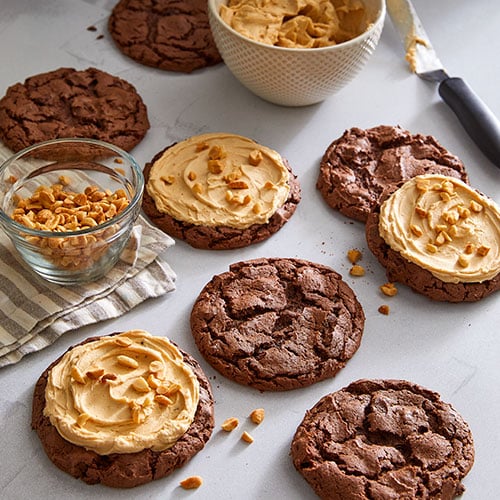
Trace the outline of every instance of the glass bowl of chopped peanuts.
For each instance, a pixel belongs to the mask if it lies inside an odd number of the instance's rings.
[[[142,170],[130,154],[113,145],[98,140],[69,138],[43,142],[29,147],[13,155],[0,166],[0,225],[8,236],[24,262],[36,273],[51,282],[66,285],[94,281],[105,275],[116,264],[130,237],[131,231],[140,212],[144,185]]]

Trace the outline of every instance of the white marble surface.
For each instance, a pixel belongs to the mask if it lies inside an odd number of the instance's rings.
[[[166,73],[141,66],[119,54],[106,32],[106,21],[114,0],[0,0],[0,95],[12,84],[32,75],[68,65],[80,69],[93,65],[127,79],[137,87],[149,109],[152,129],[133,153],[142,164],[171,141],[206,131],[228,131],[246,135],[286,155],[302,183],[303,199],[294,217],[281,231],[266,242],[242,250],[217,252],[197,251],[180,242],[168,252],[168,260],[178,275],[176,292],[144,304],[123,317],[63,336],[52,346],[0,371],[0,497],[4,499],[49,498],[60,499],[117,498],[123,495],[141,499],[189,498],[228,499],[315,498],[308,485],[294,470],[289,457],[289,442],[304,414],[321,396],[361,377],[406,378],[437,391],[460,411],[472,428],[476,446],[476,463],[465,481],[465,499],[492,499],[497,497],[496,475],[499,462],[500,367],[499,310],[498,295],[475,304],[458,305],[433,303],[401,286],[399,295],[390,300],[391,314],[383,317],[376,308],[388,300],[380,295],[377,286],[384,282],[384,272],[367,251],[361,224],[352,222],[328,209],[315,188],[319,159],[330,142],[351,126],[368,127],[380,124],[399,124],[413,131],[433,135],[466,163],[472,184],[500,203],[500,171],[483,157],[447,107],[440,100],[435,87],[409,73],[396,32],[388,18],[378,49],[363,72],[345,89],[321,104],[297,109],[279,107],[260,100],[240,85],[223,65],[186,75]],[[46,457],[35,433],[30,428],[32,388],[43,369],[69,346],[89,336],[130,328],[144,328],[155,334],[168,336],[199,359],[212,381],[216,404],[216,429],[209,443],[189,464],[166,479],[125,492],[82,483],[59,471]],[[226,270],[232,261],[263,256],[301,257],[329,265],[341,272],[359,296],[368,318],[360,350],[336,378],[302,390],[276,394],[260,392],[234,384],[218,375],[200,358],[190,334],[188,316],[195,296],[212,275]],[[491,0],[415,0],[415,5],[437,50],[451,75],[462,76],[500,117],[500,61],[500,8]],[[224,434],[218,430],[224,418],[237,416],[256,439],[250,446],[239,441],[239,432]],[[350,278],[345,253],[351,246],[363,249],[367,275],[362,278]],[[193,473],[203,476],[205,483],[199,490],[186,492],[178,486],[180,480]],[[256,407],[265,407],[267,415],[262,425],[254,429],[245,418]],[[97,32],[86,31],[89,25],[96,25]]]

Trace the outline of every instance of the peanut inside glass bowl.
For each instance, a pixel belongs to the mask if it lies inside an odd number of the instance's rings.
[[[142,170],[130,154],[113,145],[98,140],[73,138],[48,141],[31,146],[12,156],[0,166],[0,225],[25,263],[36,273],[51,282],[66,285],[94,281],[103,276],[115,265],[130,237],[131,231],[140,212],[144,185]]]
[[[227,5],[228,0],[208,0],[208,11],[211,30],[217,47],[227,67],[240,82],[255,94],[272,103],[287,106],[302,106],[318,103],[342,89],[359,73],[376,48],[382,31],[386,12],[385,0],[358,0],[346,4],[360,7],[363,15],[360,24],[364,30],[353,38],[333,45],[314,48],[286,47],[267,44],[242,34],[223,20],[220,13],[222,5]],[[269,9],[282,6],[279,3],[268,1]],[[260,9],[264,10],[265,0],[258,3]],[[267,27],[264,22],[262,31],[266,31]],[[339,3],[332,1],[332,8]],[[246,28],[240,19],[240,25]]]

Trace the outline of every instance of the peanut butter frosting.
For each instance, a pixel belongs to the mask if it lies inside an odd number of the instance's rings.
[[[114,453],[132,453],[147,449],[159,451],[169,448],[187,431],[193,420],[197,409],[199,397],[199,383],[191,368],[185,363],[179,350],[165,338],[153,336],[143,330],[132,330],[118,335],[110,336],[77,346],[66,353],[50,371],[45,392],[46,404],[44,411],[61,436],[68,441],[102,455]]]
[[[265,224],[286,201],[289,193],[289,171],[279,153],[242,136],[223,133],[210,133],[189,138],[168,148],[152,166],[146,188],[150,196],[154,199],[157,210],[178,220],[196,225],[211,226],[225,226],[244,230],[254,224]]]
[[[459,179],[440,175],[430,174],[415,177],[408,181],[382,204],[380,211],[379,226],[380,235],[391,248],[397,251],[408,260],[429,271],[440,280],[450,283],[465,283],[482,282],[494,278],[500,271],[500,210],[494,201],[479,193]]]
[[[317,48],[329,46],[349,40],[361,34],[368,28],[368,24],[365,6],[361,0],[285,0],[278,2],[271,0],[229,0],[226,5],[222,4],[220,10],[220,15],[223,21],[244,36],[253,40],[270,45],[291,48]]]

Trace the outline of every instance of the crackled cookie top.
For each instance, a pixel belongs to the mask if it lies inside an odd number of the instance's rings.
[[[114,336],[104,337],[74,348],[66,353],[50,372],[45,392],[46,403],[44,411],[63,438],[72,443],[101,454],[138,452],[144,449],[161,450],[169,448],[184,434],[191,424],[197,409],[199,394],[199,383],[191,368],[185,363],[179,350],[164,337],[155,337],[141,330],[133,330]]]
[[[210,133],[189,138],[166,149],[160,158],[155,161],[150,171],[147,186],[148,194],[154,199],[157,210],[183,222],[211,227],[224,226],[241,229],[247,228],[254,224],[265,224],[286,201],[290,190],[289,179],[289,171],[279,153],[242,136],[224,133]]]
[[[206,0],[121,0],[114,6],[108,21],[108,29],[119,50],[139,63],[164,70],[188,73],[198,69],[220,63],[222,59],[216,47],[209,25],[207,4]]]
[[[108,142],[129,151],[143,139],[150,126],[146,106],[134,87],[126,81],[95,68],[80,70],[68,68],[59,69],[29,77],[22,83],[17,83],[8,88],[6,94],[0,101],[0,138],[12,151],[18,151],[26,147],[42,141],[60,138],[75,137],[91,138]]]
[[[194,304],[191,315],[191,326],[193,335],[201,353],[213,367],[232,380],[262,390],[285,390],[306,386],[335,375],[354,354],[360,345],[365,319],[361,306],[352,290],[335,271],[326,266],[299,259],[275,258],[264,258],[232,264],[228,272],[215,276],[204,288]]]
[[[380,211],[379,228],[380,234],[388,245],[407,259],[430,271],[433,275],[445,282],[455,283],[462,282],[481,282],[494,278],[500,271],[500,208],[491,200],[457,179],[440,175],[425,175],[413,178],[392,194],[382,205]]]
[[[404,498],[429,498],[452,499],[463,491],[461,481],[471,468],[474,460],[474,447],[470,429],[461,416],[435,393],[410,382],[399,380],[360,380],[343,389],[325,396],[306,414],[293,439],[291,450],[294,465],[321,498],[332,500],[351,500],[365,498],[399,499]]]

